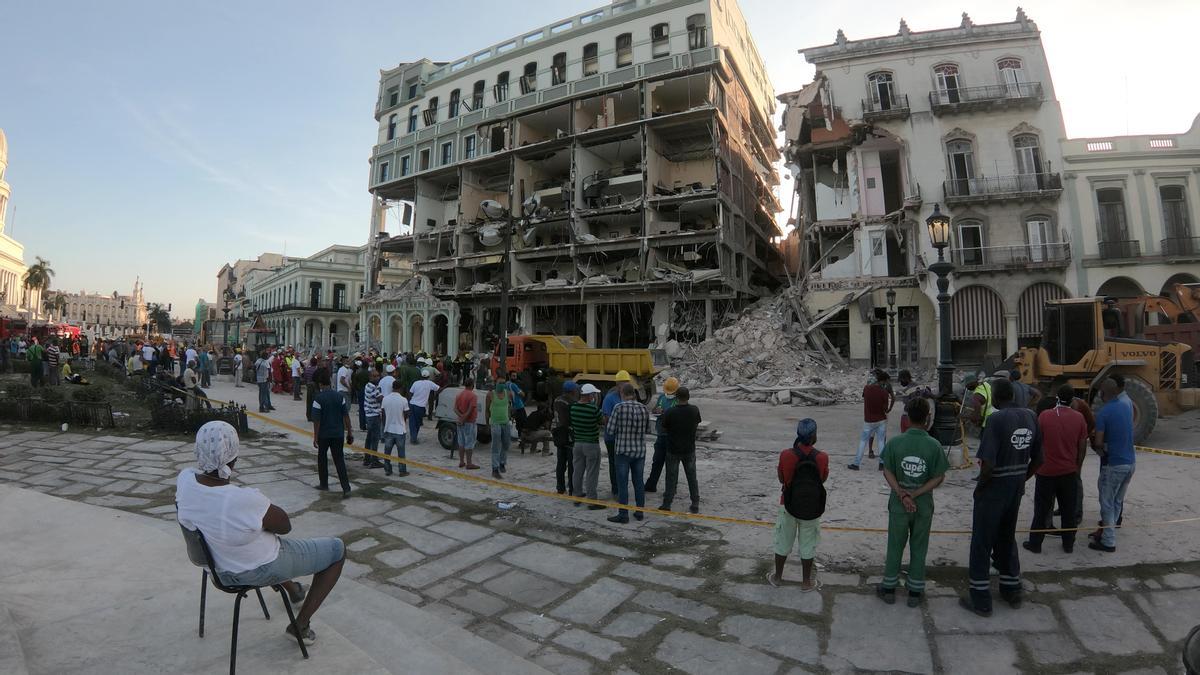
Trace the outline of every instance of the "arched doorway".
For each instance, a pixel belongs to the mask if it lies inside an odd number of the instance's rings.
[[[972,285],[957,290],[951,298],[952,356],[955,363],[981,368],[989,372],[1005,358],[1005,313],[1003,299],[991,288],[980,285]]]
[[[1175,298],[1175,293],[1174,288],[1175,284],[1189,284],[1200,283],[1200,279],[1195,275],[1188,273],[1176,273],[1167,279],[1163,285],[1159,295],[1170,298]]]
[[[304,326],[303,341],[306,347],[313,348],[322,344],[324,339],[322,325],[319,319],[310,319],[305,322]]]
[[[413,315],[410,320],[409,331],[410,340],[409,341],[410,351],[415,352],[423,351],[424,326],[422,315]]]
[[[393,315],[389,323],[389,343],[391,353],[397,353],[403,351],[404,320],[402,315]]]
[[[443,314],[439,314],[433,317],[433,344],[432,348],[435,353],[445,355],[448,353],[449,341],[449,321],[447,316]]]
[[[340,320],[335,320],[330,323],[328,340],[330,348],[336,351],[343,350],[347,347],[349,340],[349,325],[346,321]]]
[[[1136,281],[1128,277],[1122,276],[1111,278],[1104,282],[1097,290],[1096,295],[1102,297],[1128,298],[1141,296],[1146,294],[1145,289]]]
[[[381,321],[380,317],[376,315],[372,315],[368,321],[368,330],[369,340],[375,348],[380,348],[381,332]]]
[[[1030,286],[1023,291],[1018,302],[1018,341],[1021,346],[1033,346],[1039,343],[1042,331],[1044,308],[1049,301],[1070,297],[1069,293],[1059,285],[1049,282],[1038,282]]]

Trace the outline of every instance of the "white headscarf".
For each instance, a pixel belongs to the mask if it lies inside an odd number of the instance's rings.
[[[223,421],[212,421],[203,425],[197,432],[195,446],[198,468],[201,473],[207,473],[216,470],[220,478],[228,480],[233,473],[228,464],[238,458],[239,440],[237,432],[233,426]]]

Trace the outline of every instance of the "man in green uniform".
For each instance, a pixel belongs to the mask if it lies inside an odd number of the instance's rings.
[[[925,588],[925,563],[934,508],[932,491],[943,482],[948,463],[939,442],[926,433],[931,418],[929,400],[915,397],[905,408],[911,426],[903,434],[888,441],[883,454],[884,476],[892,491],[888,505],[889,516],[887,550],[883,579],[877,589],[878,596],[888,604],[894,603],[905,545],[909,544],[910,556],[907,585],[909,607],[919,607]]]

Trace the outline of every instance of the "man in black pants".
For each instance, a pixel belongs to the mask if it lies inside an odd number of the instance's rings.
[[[969,565],[970,598],[960,598],[960,605],[981,616],[990,616],[992,612],[989,565],[994,561],[999,573],[1000,596],[1015,609],[1022,603],[1019,556],[1015,536],[1019,509],[1026,481],[1033,476],[1042,463],[1041,437],[1033,410],[1014,406],[1012,384],[1005,379],[992,382],[992,401],[996,411],[990,416],[982,433],[980,447],[976,456],[981,467],[975,490]]]
[[[552,402],[553,416],[552,434],[556,449],[557,458],[555,471],[557,494],[573,494],[573,456],[574,446],[570,422],[570,406],[578,400],[578,385],[573,381],[563,381],[561,394]]]
[[[318,451],[319,490],[328,490],[328,455],[332,454],[334,464],[342,489],[344,499],[349,497],[351,489],[343,451],[342,435],[345,434],[345,444],[353,444],[352,427],[349,416],[350,406],[349,397],[330,388],[330,376],[328,370],[321,368],[314,373],[314,381],[321,389],[314,399],[312,406],[313,422],[313,445]]]
[[[688,485],[691,504],[688,510],[692,513],[698,513],[700,499],[695,460],[695,437],[701,418],[697,407],[689,403],[689,390],[685,387],[680,387],[676,393],[677,403],[663,415],[662,424],[668,440],[665,470],[665,485],[661,510],[670,510],[677,488],[679,468],[682,463]]]

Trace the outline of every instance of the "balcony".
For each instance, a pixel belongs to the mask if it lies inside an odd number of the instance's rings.
[[[879,121],[895,119],[904,119],[908,117],[911,111],[907,95],[901,94],[895,94],[887,98],[862,100],[863,121]]]
[[[331,305],[315,303],[301,304],[303,303],[288,303],[258,311],[263,315],[294,311],[317,313],[325,313],[329,312],[342,313],[353,313],[355,310],[343,304],[337,305]]]
[[[1111,240],[1098,242],[1099,253],[1099,257],[1104,260],[1122,260],[1135,259],[1141,257],[1141,248],[1139,240]]]
[[[939,115],[983,111],[991,111],[1016,108],[1039,107],[1044,97],[1042,84],[1038,82],[1022,82],[1018,83],[959,88],[933,91],[928,94],[932,113]]]
[[[944,202],[948,205],[992,202],[1014,200],[1034,200],[1057,199],[1062,191],[1061,175],[1057,173],[1040,173],[1003,176],[954,179],[943,181]]]
[[[1040,269],[1063,268],[1070,264],[1070,248],[1067,242],[1032,245],[1030,244],[1010,246],[975,247],[957,248],[952,250],[952,259],[958,273],[984,272],[1011,269]]]
[[[1160,241],[1162,256],[1170,261],[1190,261],[1200,259],[1200,237],[1170,237]]]

